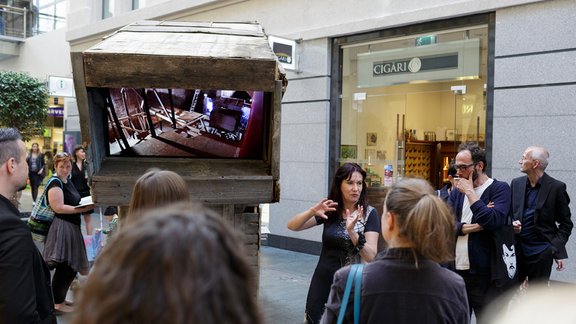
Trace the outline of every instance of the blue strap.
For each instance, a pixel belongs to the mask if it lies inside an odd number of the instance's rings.
[[[359,324],[360,312],[361,292],[361,288],[362,276],[364,264],[358,264],[357,270],[355,276],[355,281],[354,302],[354,324]]]
[[[337,324],[342,324],[344,319],[345,314],[349,299],[353,281],[355,281],[354,312],[354,320],[355,324],[359,323],[360,297],[361,286],[362,272],[363,264],[355,264],[351,266],[349,274],[347,280],[340,309],[338,315]]]

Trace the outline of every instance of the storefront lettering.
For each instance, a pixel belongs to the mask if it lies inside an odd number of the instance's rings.
[[[421,66],[421,62],[419,58],[412,58],[412,59],[400,61],[382,62],[377,62],[373,63],[373,76],[379,76],[391,74],[405,73],[410,72],[415,73],[419,71]]]
[[[59,117],[63,117],[64,115],[64,108],[62,107],[49,107],[48,112],[48,116]]]
[[[407,63],[409,62],[404,61],[406,62],[402,62],[380,63],[375,63],[373,67],[373,71],[374,75],[381,75],[394,73],[405,72],[407,71]]]

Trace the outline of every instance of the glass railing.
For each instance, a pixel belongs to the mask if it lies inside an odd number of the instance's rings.
[[[0,39],[7,39],[22,40],[27,37],[27,26],[28,28],[27,19],[27,12],[29,11],[24,8],[20,8],[3,5],[0,5]]]
[[[32,31],[34,35],[46,33],[58,29],[66,27],[66,20],[64,17],[60,17],[41,13],[38,16],[38,23],[36,27]]]
[[[30,10],[26,8],[22,8],[5,5],[0,5],[0,40],[17,41],[21,41],[28,37],[30,37],[62,28],[66,26],[66,20],[65,18],[38,12],[37,10]]]

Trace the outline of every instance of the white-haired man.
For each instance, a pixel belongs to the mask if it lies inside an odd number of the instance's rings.
[[[512,194],[512,210],[518,250],[517,256],[518,262],[519,280],[524,281],[527,277],[530,282],[543,281],[547,283],[550,277],[553,260],[555,260],[559,271],[564,270],[564,259],[568,258],[565,246],[573,227],[569,205],[570,199],[566,191],[566,184],[551,177],[545,172],[548,163],[549,153],[545,148],[538,146],[531,146],[525,150],[519,163],[522,172],[527,175],[513,179],[511,184]]]

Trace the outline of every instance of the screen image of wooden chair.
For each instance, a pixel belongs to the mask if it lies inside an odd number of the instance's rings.
[[[168,99],[166,99],[167,95],[165,90],[162,92],[164,100],[160,96],[157,89],[148,89],[147,96],[150,107],[150,111],[151,115],[163,121],[163,122],[171,124],[177,133],[184,135],[187,137],[194,137],[200,135],[200,131],[207,130],[204,122],[207,116],[193,111],[189,111],[180,107],[175,107],[172,99],[172,91],[168,88]]]
[[[108,135],[111,142],[120,138],[124,138],[122,148],[126,150],[129,146],[127,138],[133,138],[139,140],[143,140],[152,134],[146,118],[146,113],[144,110],[144,101],[138,90],[131,88],[121,88],[119,89],[110,89],[110,102],[108,106],[108,110],[109,130]],[[162,128],[161,121],[152,116],[152,127],[158,127]]]
[[[176,109],[175,113],[174,120],[162,110],[157,108],[150,108],[151,114],[164,121],[170,123],[175,122],[175,131],[178,133],[185,133],[187,137],[192,137],[200,135],[200,132],[206,129],[204,121],[207,117],[205,115],[195,112],[187,111]]]
[[[144,107],[145,103],[140,92],[132,88],[123,88],[122,97],[126,112],[129,117],[129,125],[126,127],[131,127],[138,139],[143,139],[151,134],[151,127],[156,128],[157,127],[162,131],[162,121],[154,116],[151,116],[152,125],[149,124],[146,118],[147,116]]]

